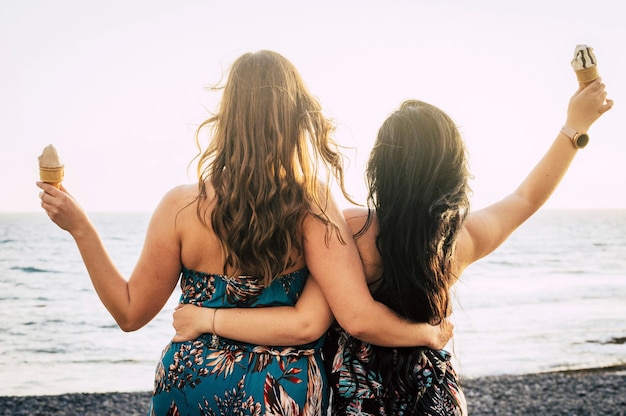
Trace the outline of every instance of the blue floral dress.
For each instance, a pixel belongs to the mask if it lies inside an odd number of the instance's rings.
[[[449,353],[443,350],[433,350],[423,347],[392,348],[375,346],[352,337],[335,324],[330,330],[324,349],[327,359],[326,366],[332,388],[332,416],[463,416],[467,415],[466,401],[451,363]]]
[[[321,355],[322,339],[310,344],[291,347],[262,346],[238,342],[210,334],[206,334],[194,340],[186,342],[173,342],[167,345],[157,366],[150,415],[242,415],[317,415],[326,414],[328,407],[328,386]],[[260,278],[246,276],[230,277],[222,275],[202,273],[184,268],[181,277],[181,302],[214,308],[280,306],[295,304],[303,289],[308,273],[306,268],[281,276],[265,289]]]

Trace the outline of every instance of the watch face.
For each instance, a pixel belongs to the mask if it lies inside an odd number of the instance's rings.
[[[576,139],[576,146],[579,148],[583,148],[588,144],[589,140],[589,136],[586,134],[580,134]]]

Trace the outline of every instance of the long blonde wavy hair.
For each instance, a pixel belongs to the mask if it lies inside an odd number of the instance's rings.
[[[206,127],[210,128],[212,138],[206,150],[199,155],[198,166],[199,194],[198,217],[208,227],[206,212],[210,204],[214,204],[209,222],[221,241],[224,263],[224,274],[230,268],[232,274],[243,274],[263,277],[264,285],[268,285],[303,254],[302,222],[308,212],[326,225],[326,240],[338,229],[325,212],[330,197],[330,180],[334,175],[345,197],[351,200],[344,187],[343,157],[331,137],[335,127],[322,113],[318,100],[310,94],[293,64],[276,52],[263,50],[240,56],[231,66],[217,112],[201,124],[196,133],[196,143],[200,150],[199,133]],[[207,200],[206,182],[212,183],[216,193],[214,200]],[[325,175],[323,179],[318,176],[320,166]]]

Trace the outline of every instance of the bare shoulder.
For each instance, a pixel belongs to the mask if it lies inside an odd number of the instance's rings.
[[[197,185],[190,184],[188,185],[180,185],[168,190],[161,199],[153,214],[153,219],[164,221],[176,217],[188,207],[193,206],[197,198],[198,191]]]
[[[197,198],[198,194],[198,184],[182,184],[184,185],[179,185],[171,189],[166,193],[162,199],[163,202],[170,203],[187,204],[193,201]]]
[[[346,221],[350,230],[353,235],[360,231],[365,225],[367,221],[368,217],[368,211],[366,208],[356,207],[351,207],[343,210],[343,214]]]
[[[374,283],[379,279],[383,272],[382,267],[382,260],[376,244],[376,238],[378,231],[378,224],[375,216],[372,212],[365,208],[354,207],[343,210],[344,215],[350,231],[353,236],[359,235],[355,242],[361,258],[368,284]],[[368,223],[368,217],[370,222]]]

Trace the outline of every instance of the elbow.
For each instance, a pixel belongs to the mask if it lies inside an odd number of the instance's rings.
[[[133,332],[141,328],[141,326],[135,323],[131,322],[123,322],[117,321],[117,323],[120,328],[123,332]]]
[[[330,325],[331,324],[325,325],[322,324],[318,321],[308,321],[302,323],[299,327],[297,331],[293,331],[296,336],[295,341],[299,344],[306,344],[314,342],[321,338],[327,331]]]
[[[351,336],[360,340],[367,341],[369,338],[371,326],[367,322],[356,319],[352,319],[347,321],[339,323],[343,330],[350,334]]]
[[[123,332],[133,332],[141,328],[140,327],[140,326],[135,325],[123,324],[119,324],[118,322],[118,325]]]
[[[330,312],[324,316],[318,315],[309,319],[300,319],[296,327],[291,333],[296,337],[293,341],[300,345],[315,342],[325,335],[334,319]]]
[[[117,317],[115,319],[120,329],[124,332],[133,332],[138,330],[143,327],[147,323],[132,317]]]

